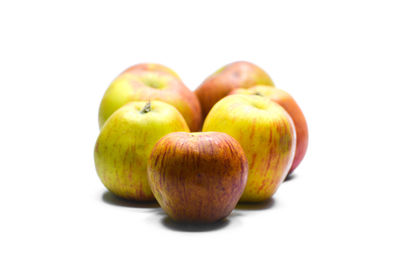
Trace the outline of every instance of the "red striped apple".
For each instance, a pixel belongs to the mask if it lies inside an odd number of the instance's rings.
[[[192,131],[200,130],[202,121],[200,104],[195,94],[187,88],[175,72],[164,66],[157,64],[141,64],[130,67],[117,77],[111,84],[105,93],[101,102],[99,110],[99,124],[101,128],[110,115],[119,108],[130,101],[138,101],[159,100],[170,104],[177,108],[184,118]]]
[[[236,205],[245,187],[247,178],[248,168],[246,157],[239,143],[233,138],[225,133],[211,132],[190,133],[176,132],[167,135],[159,140],[152,150],[148,163],[148,176],[151,189],[160,205],[171,218],[177,221],[202,223],[215,222],[228,216]]]
[[[195,92],[200,102],[202,111],[203,119],[205,118],[212,107],[216,103],[221,99],[229,94],[229,92],[236,88],[245,88],[257,85],[274,85],[269,75],[262,69],[256,65],[245,61],[237,61],[239,62],[234,62],[223,67],[210,76],[197,88]]]
[[[150,102],[131,102],[125,105],[113,113],[103,126],[97,140],[94,153],[95,163],[97,173],[106,188],[117,196],[130,200],[143,201],[155,200],[149,186],[147,176],[147,160],[154,145],[160,138],[169,133],[177,131],[190,131],[184,119],[177,109],[166,103],[158,101]]]
[[[287,175],[293,160],[295,152],[296,136],[293,121],[285,110],[279,105],[270,100],[258,96],[246,95],[230,95],[220,100],[210,111],[204,123],[203,131],[212,131],[225,132],[237,140],[241,145],[246,155],[249,166],[249,171],[247,184],[240,201],[245,202],[255,202],[267,200],[275,193],[281,183]]]
[[[303,114],[300,108],[292,96],[288,93],[283,90],[270,86],[255,86],[247,89],[241,88],[233,90],[230,94],[235,94],[258,95],[267,98],[277,103],[283,107],[288,113],[291,117],[295,125],[297,141],[296,142],[296,150],[294,159],[289,173],[293,172],[303,159],[305,155],[307,149],[308,143],[308,130],[307,123]]]

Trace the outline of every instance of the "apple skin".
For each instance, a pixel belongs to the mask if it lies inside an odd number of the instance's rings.
[[[288,113],[291,117],[295,125],[297,141],[296,142],[296,150],[294,159],[289,173],[293,172],[298,166],[303,159],[306,153],[308,144],[308,129],[306,120],[302,111],[295,100],[291,95],[283,90],[276,88],[272,86],[265,86],[261,85],[245,89],[241,88],[233,90],[230,94],[258,95],[269,99],[282,106]]]
[[[210,76],[196,89],[195,93],[200,101],[203,119],[205,118],[215,103],[216,103],[221,99],[229,94],[233,89],[240,88],[246,88],[258,85],[274,85],[274,84],[270,77],[263,69],[252,63],[244,61],[237,61],[229,64],[221,68]]]
[[[249,171],[247,184],[243,194],[240,200],[242,202],[255,202],[264,201],[271,197],[276,191],[281,183],[287,175],[292,163],[295,153],[296,136],[293,121],[285,110],[279,105],[270,100],[258,96],[244,95],[231,95],[220,100],[211,110],[204,123],[203,131],[212,131],[225,132],[237,140],[241,145],[246,155],[249,166]]]
[[[184,119],[177,109],[166,103],[158,101],[151,101],[150,106],[150,110],[146,112],[142,111],[147,102],[139,102],[131,102],[125,105],[113,113],[104,125],[98,137],[95,147],[94,156],[97,173],[106,188],[117,196],[125,199],[139,201],[150,201],[155,199],[149,186],[147,176],[147,160],[154,145],[160,138],[169,133],[177,131],[190,131]]]
[[[105,93],[101,102],[99,110],[99,123],[100,129],[111,114],[125,104],[131,101],[138,101],[159,100],[173,105],[182,115],[185,119],[189,127],[193,131],[200,130],[202,121],[200,104],[195,94],[187,88],[177,75],[175,75],[160,65],[150,64],[139,64],[126,70],[113,81]]]
[[[151,188],[159,204],[172,219],[179,222],[208,223],[215,222],[228,216],[235,207],[246,185],[248,170],[247,159],[239,143],[233,138],[225,133],[211,132],[188,133],[176,132],[167,135],[158,141],[151,153],[148,163],[148,175]]]

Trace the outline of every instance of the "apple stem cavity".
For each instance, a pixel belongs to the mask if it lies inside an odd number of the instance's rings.
[[[254,95],[261,96],[263,96],[263,94],[259,92],[255,92]]]
[[[143,114],[150,112],[151,110],[151,101],[149,100],[145,105],[141,111],[139,112]]]

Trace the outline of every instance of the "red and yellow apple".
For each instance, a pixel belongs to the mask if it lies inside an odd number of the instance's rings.
[[[201,132],[195,133],[175,132],[167,135],[159,140],[154,147],[148,162],[148,172],[149,182],[153,193],[159,204],[172,219],[182,222],[188,222],[205,223],[218,221],[228,216],[236,205],[245,187],[248,173],[248,167],[245,155],[239,143],[233,138],[225,133],[211,132]]]
[[[200,104],[195,94],[189,90],[176,74],[176,73],[164,66],[157,64],[140,64],[131,67],[118,76],[111,84],[105,93],[101,102],[99,110],[99,123],[100,129],[112,113],[125,104],[131,101],[140,101],[159,100],[170,104],[177,108],[184,118],[192,131],[200,130],[202,121]]]
[[[218,70],[210,76],[197,88],[195,92],[200,102],[202,111],[203,119],[205,118],[212,107],[216,103],[221,99],[229,94],[233,89],[240,88],[246,88],[258,85],[274,85],[269,75],[262,69],[256,65],[245,61],[237,61],[239,62],[234,62],[223,67]]]
[[[224,98],[214,105],[204,122],[203,131],[212,131],[225,132],[237,140],[245,152],[248,161],[249,167],[248,181],[240,201],[245,202],[257,202],[266,200],[274,194],[286,176],[292,164],[295,153],[296,135],[294,125],[292,120],[288,113],[279,105],[270,100],[258,96],[244,95],[232,95]]]
[[[302,111],[292,96],[288,93],[283,90],[276,88],[272,86],[264,86],[260,85],[245,89],[246,88],[241,88],[233,90],[230,94],[235,94],[256,95],[260,96],[265,97],[277,103],[283,107],[288,113],[291,117],[295,125],[297,141],[296,142],[296,150],[294,159],[289,173],[293,172],[303,159],[305,155],[307,149],[308,143],[308,130],[307,123]]]
[[[147,176],[147,160],[154,145],[160,138],[169,133],[177,131],[190,131],[184,119],[177,109],[171,105],[160,101],[152,101],[150,102],[131,102],[123,106],[113,113],[103,126],[97,140],[94,153],[95,164],[98,175],[107,189],[118,196],[129,200],[144,201],[154,200],[154,197],[149,186]]]

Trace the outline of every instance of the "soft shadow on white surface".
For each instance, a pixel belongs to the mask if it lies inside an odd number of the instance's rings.
[[[101,196],[101,200],[108,205],[130,208],[147,209],[152,213],[151,220],[152,221],[165,228],[170,230],[184,232],[207,232],[221,230],[238,223],[239,217],[246,216],[246,211],[259,211],[273,208],[276,204],[276,201],[272,198],[266,201],[257,203],[239,203],[228,217],[214,223],[204,224],[182,223],[174,221],[162,210],[157,202],[147,202],[129,201],[118,197],[106,190]]]
[[[270,209],[276,205],[276,201],[272,198],[266,201],[257,203],[239,203],[229,216],[226,218],[217,222],[209,224],[203,224],[181,223],[177,222],[168,217],[162,209],[159,209],[154,212],[154,215],[157,216],[162,226],[174,231],[187,232],[207,232],[220,230],[229,228],[235,225],[240,224],[240,217],[246,216],[247,211],[260,211]]]
[[[175,231],[186,232],[206,232],[220,230],[225,228],[229,225],[231,225],[232,220],[235,220],[235,214],[234,210],[231,215],[226,218],[214,223],[205,224],[185,223],[177,222],[172,219],[161,209],[155,209],[151,218],[152,222],[156,221],[158,225],[162,226],[164,228]],[[236,214],[237,215],[241,216],[241,214]]]
[[[215,231],[227,227],[230,223],[232,219],[237,216],[241,216],[241,214],[237,214],[235,215],[234,211],[229,217],[214,223],[208,224],[202,224],[182,223],[176,222],[166,215],[166,213],[162,210],[157,202],[147,202],[129,201],[118,197],[108,191],[106,191],[102,194],[101,199],[104,203],[115,206],[131,208],[138,208],[149,209],[153,215],[152,218],[153,221],[158,221],[160,225],[168,229],[176,231],[187,232],[200,232]]]
[[[236,207],[228,217],[222,220],[215,223],[209,224],[191,224],[179,223],[174,221],[170,218],[160,209],[156,214],[160,216],[162,225],[171,230],[177,231],[190,232],[202,232],[220,230],[232,225],[232,223],[236,223],[240,216],[241,217],[246,216],[247,211],[264,211],[272,208],[277,205],[274,197],[266,201],[255,203],[239,203]]]
[[[288,182],[293,180],[297,178],[297,175],[294,173],[290,173],[292,174],[287,175],[284,181],[282,182]]]
[[[118,206],[122,207],[141,208],[160,208],[159,204],[155,201],[146,202],[130,201],[119,198],[110,192],[109,191],[105,191],[102,195],[102,201],[110,205]]]
[[[250,211],[261,210],[265,210],[273,208],[276,204],[276,202],[274,198],[271,198],[267,200],[262,202],[252,203],[248,202],[242,203],[238,203],[238,204],[235,209],[238,210],[244,211],[248,210]]]
[[[164,215],[161,220],[161,224],[167,228],[171,230],[185,232],[203,232],[214,231],[222,229],[226,227],[230,224],[231,220],[230,215],[229,217],[214,223],[206,224],[198,224],[184,223],[180,223],[176,222],[164,214]]]

